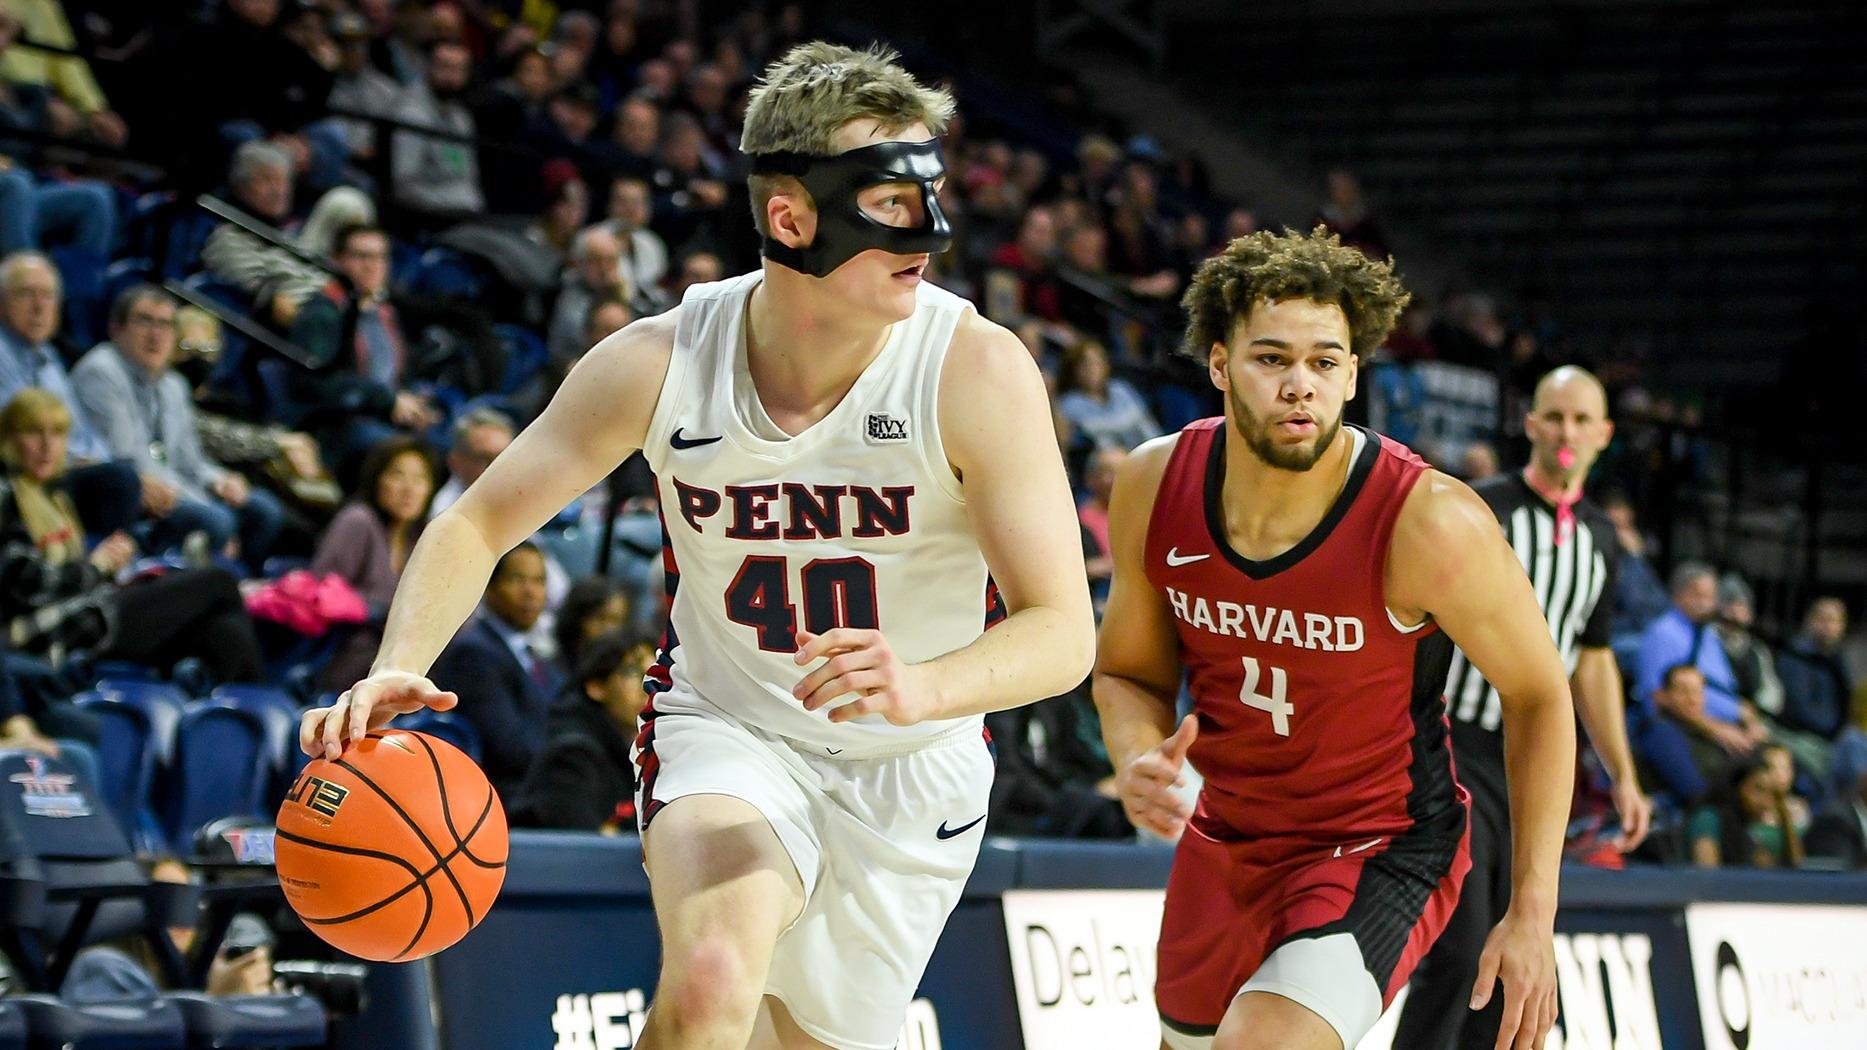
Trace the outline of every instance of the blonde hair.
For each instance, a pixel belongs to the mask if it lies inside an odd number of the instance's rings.
[[[10,439],[30,429],[48,425],[59,431],[68,432],[72,423],[72,415],[67,405],[56,395],[42,388],[27,387],[22,389],[0,409],[0,439]]]
[[[952,94],[943,88],[924,86],[898,64],[899,53],[878,44],[859,50],[820,41],[799,44],[767,67],[749,97],[739,149],[746,154],[789,152],[826,156],[842,152],[835,136],[850,121],[874,119],[884,131],[895,132],[921,122],[936,136],[943,134],[956,109]],[[776,192],[802,192],[801,184],[787,176],[756,175],[749,178],[755,224],[766,233],[765,206]]]

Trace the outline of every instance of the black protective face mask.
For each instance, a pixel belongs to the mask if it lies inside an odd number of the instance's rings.
[[[763,238],[763,253],[767,259],[811,276],[823,277],[864,250],[877,249],[901,255],[944,253],[952,243],[951,227],[936,198],[935,182],[947,173],[939,139],[920,142],[885,141],[829,157],[784,151],[752,155],[752,174],[793,176],[803,183],[817,208],[818,221],[813,243],[801,249],[783,245],[768,235]],[[918,185],[923,196],[923,221],[916,227],[893,227],[862,212],[857,195],[872,186],[895,183]]]

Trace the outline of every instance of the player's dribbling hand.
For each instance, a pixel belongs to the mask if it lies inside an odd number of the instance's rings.
[[[379,728],[398,715],[429,707],[439,710],[450,709],[458,703],[457,694],[437,689],[426,677],[405,672],[389,671],[371,675],[340,695],[333,705],[306,711],[301,719],[300,746],[306,754],[334,760],[339,757],[347,744],[365,736],[369,730]]]
[[[880,713],[891,725],[909,726],[932,717],[938,705],[923,668],[902,662],[878,629],[837,628],[819,635],[802,630],[796,635],[800,647],[793,660],[802,667],[819,658],[826,661],[801,679],[792,691],[807,711],[816,711],[849,694],[858,694],[858,699],[829,710],[828,719],[838,724],[872,713]]]
[[[1131,761],[1116,776],[1116,787],[1125,812],[1131,824],[1169,840],[1177,840],[1191,814],[1191,807],[1177,792],[1185,783],[1182,773],[1187,753],[1197,736],[1197,719],[1189,714],[1181,722],[1174,733],[1160,744]]]
[[[1543,1050],[1547,1034],[1557,1018],[1558,1006],[1552,923],[1521,914],[1512,908],[1489,935],[1481,955],[1479,970],[1470,1005],[1473,1010],[1482,1009],[1489,1001],[1500,979],[1504,987],[1504,1000],[1495,1050]]]

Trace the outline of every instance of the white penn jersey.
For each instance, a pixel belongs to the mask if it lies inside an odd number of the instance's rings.
[[[791,690],[808,670],[794,663],[799,630],[821,633],[836,627],[879,628],[904,663],[922,662],[966,646],[980,636],[998,602],[938,428],[938,384],[952,334],[971,303],[931,284],[919,284],[914,314],[893,326],[885,345],[834,409],[801,434],[786,437],[764,411],[748,373],[745,328],[748,299],[763,277],[757,272],[694,287],[684,295],[669,370],[644,441],[643,454],[656,475],[666,539],[665,565],[672,602],[670,627],[647,681],[654,713],[710,709],[828,754],[852,757],[897,752],[981,723],[979,716],[896,727],[876,714],[841,724],[828,722],[827,711],[806,712]]]

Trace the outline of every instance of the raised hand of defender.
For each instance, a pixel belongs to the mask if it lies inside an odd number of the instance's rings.
[[[1186,756],[1197,735],[1197,719],[1189,714],[1181,722],[1174,733],[1154,748],[1137,757],[1116,773],[1116,789],[1128,818],[1133,825],[1170,840],[1177,839],[1191,815],[1191,805],[1176,792],[1185,785],[1183,770]]]
[[[365,736],[369,730],[382,727],[397,715],[429,707],[438,710],[450,709],[458,703],[458,694],[440,690],[422,676],[396,670],[371,675],[340,695],[333,705],[306,711],[301,718],[300,747],[306,754],[334,760],[341,755],[346,745]]]
[[[1471,999],[1471,1009],[1480,1010],[1488,1003],[1499,980],[1504,984],[1504,1001],[1494,1050],[1543,1050],[1547,1034],[1557,1018],[1558,1006],[1552,924],[1507,909],[1505,917],[1491,932],[1482,951],[1478,976]]]
[[[891,725],[908,726],[932,717],[938,704],[923,667],[903,663],[878,629],[837,628],[820,635],[801,630],[796,636],[800,647],[793,660],[801,667],[821,658],[824,662],[802,678],[792,690],[807,711],[816,711],[854,693],[858,699],[833,708],[827,716],[831,722],[842,723],[872,713],[880,713]]]

